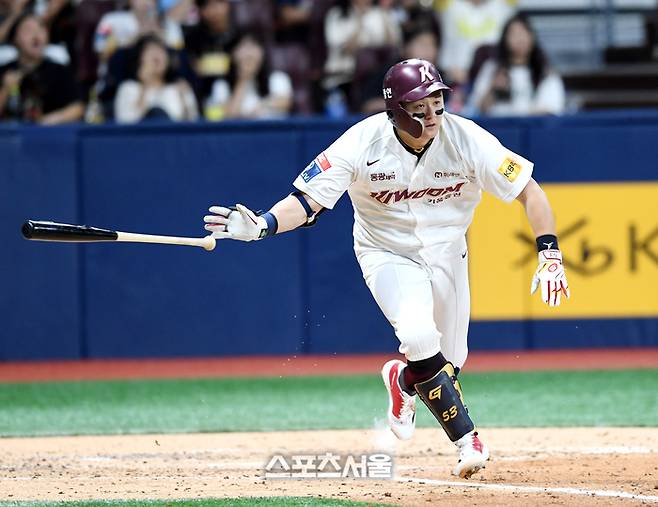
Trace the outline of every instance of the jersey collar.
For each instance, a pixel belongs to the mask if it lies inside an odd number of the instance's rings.
[[[396,128],[393,128],[394,134],[398,141],[403,147],[407,151],[413,155],[420,159],[427,150],[431,145],[435,138],[429,140],[423,147],[419,149],[415,149],[407,145],[401,138],[398,133]]]

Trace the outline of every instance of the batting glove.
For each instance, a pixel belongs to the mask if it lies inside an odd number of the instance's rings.
[[[542,301],[548,304],[550,307],[559,306],[562,293],[570,299],[570,293],[564,268],[562,264],[562,255],[560,250],[555,250],[549,249],[538,252],[538,256],[539,264],[532,281],[530,292],[533,295],[540,285]]]
[[[243,241],[251,241],[260,239],[268,227],[266,220],[261,216],[256,216],[256,214],[246,207],[238,203],[234,209],[218,206],[213,206],[208,209],[213,214],[204,216],[205,229],[212,233],[212,237],[216,239],[233,239]]]

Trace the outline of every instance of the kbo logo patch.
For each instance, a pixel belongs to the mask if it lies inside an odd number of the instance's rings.
[[[507,178],[510,183],[513,183],[522,170],[522,166],[520,164],[509,157],[507,157],[499,167],[498,172],[506,178]]]
[[[307,183],[313,178],[322,172],[328,170],[331,166],[331,164],[326,156],[323,152],[307,166],[301,174],[302,179]]]

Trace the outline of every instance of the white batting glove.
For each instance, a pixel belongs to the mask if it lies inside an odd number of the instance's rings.
[[[570,299],[570,293],[564,268],[562,264],[562,255],[560,250],[549,249],[538,252],[538,256],[539,264],[532,281],[530,292],[533,295],[540,285],[542,301],[548,304],[550,307],[559,306],[562,293]]]
[[[213,238],[218,239],[233,239],[243,241],[251,241],[260,239],[268,226],[264,218],[260,216],[256,216],[251,210],[240,204],[236,204],[237,211],[225,207],[217,206],[210,207],[209,211],[214,214],[204,216],[205,229],[211,233]]]

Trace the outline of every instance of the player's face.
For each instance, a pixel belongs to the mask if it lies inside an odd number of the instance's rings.
[[[423,123],[423,132],[420,140],[428,140],[435,137],[438,133],[441,123],[443,117],[444,105],[442,92],[439,91],[423,99],[405,104],[405,109],[415,118],[419,120]]]

